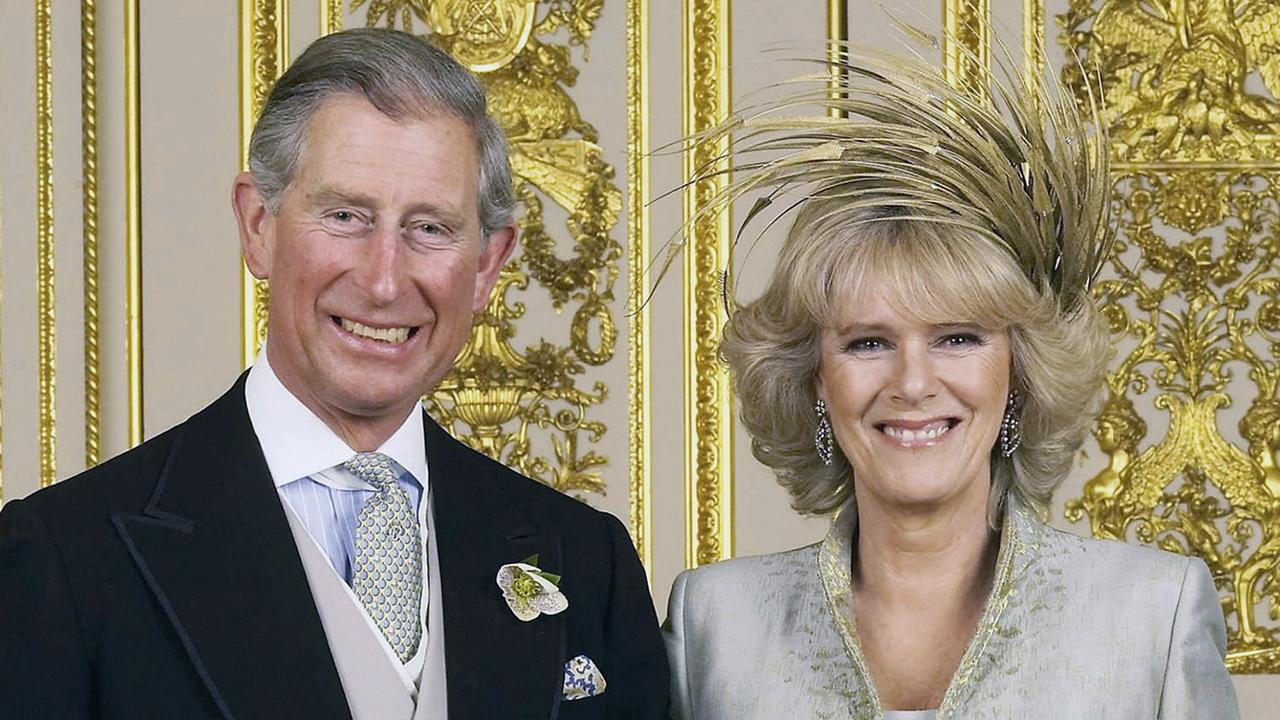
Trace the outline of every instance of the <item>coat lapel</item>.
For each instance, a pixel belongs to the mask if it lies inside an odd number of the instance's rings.
[[[243,375],[228,393],[175,430],[176,436],[148,506],[139,514],[117,514],[112,521],[224,717],[258,717],[283,713],[297,717],[350,718],[346,700],[286,517],[246,411]]]
[[[566,636],[565,613],[522,622],[512,614],[495,582],[500,567],[537,554],[541,569],[559,573],[563,568],[563,555],[559,536],[534,526],[524,508],[511,501],[503,486],[505,469],[498,468],[452,438],[429,418],[425,419],[426,450],[434,511],[443,603],[448,703],[451,717],[555,718],[561,697]]]

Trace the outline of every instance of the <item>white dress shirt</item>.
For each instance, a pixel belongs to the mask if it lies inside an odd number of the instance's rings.
[[[376,491],[368,484],[340,466],[357,454],[282,384],[268,363],[264,345],[246,379],[245,397],[251,424],[261,446],[270,473],[280,495],[305,526],[311,538],[328,558],[334,572],[350,586],[355,526],[362,505]],[[400,469],[397,481],[408,494],[418,513],[424,571],[427,567],[428,526],[424,497],[429,497],[422,408],[417,404],[397,431],[377,450],[393,460]],[[416,695],[427,647],[428,573],[423,571],[420,613],[422,636],[414,657],[402,665],[372,619],[365,613],[366,619],[401,673],[405,685]]]

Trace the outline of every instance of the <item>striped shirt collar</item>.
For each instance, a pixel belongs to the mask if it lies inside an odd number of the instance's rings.
[[[248,374],[245,386],[245,398],[252,427],[258,438],[275,486],[280,487],[304,477],[312,476],[341,464],[357,454],[283,385],[269,365],[264,344]],[[377,450],[391,458],[413,476],[423,488],[427,470],[422,409],[420,402],[416,404],[402,424]]]

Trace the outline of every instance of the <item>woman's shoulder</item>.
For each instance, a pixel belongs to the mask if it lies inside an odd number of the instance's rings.
[[[716,588],[728,588],[739,587],[742,582],[767,583],[772,579],[782,581],[793,575],[816,573],[818,551],[820,544],[816,543],[795,549],[769,554],[739,557],[720,561],[682,572],[676,581],[695,586],[701,591],[710,591]]]
[[[729,559],[683,571],[676,579],[671,592],[671,604],[680,606],[687,612],[697,614],[700,609],[732,609],[747,614],[762,611],[772,605],[790,605],[800,598],[822,598],[822,590],[817,568],[819,544],[815,544],[778,553]]]
[[[1043,541],[1048,551],[1044,555],[1086,571],[1087,576],[1108,581],[1123,579],[1129,583],[1174,583],[1180,585],[1192,565],[1201,562],[1197,559],[1155,548],[1130,543],[1119,540],[1085,537],[1056,528],[1046,526]]]

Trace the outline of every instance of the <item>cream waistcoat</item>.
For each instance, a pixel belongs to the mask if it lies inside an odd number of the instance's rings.
[[[433,516],[430,501],[426,497],[428,591],[426,655],[418,685],[417,702],[392,660],[384,640],[350,589],[336,573],[327,558],[287,503],[283,504],[339,675],[354,720],[448,720],[442,603]]]

